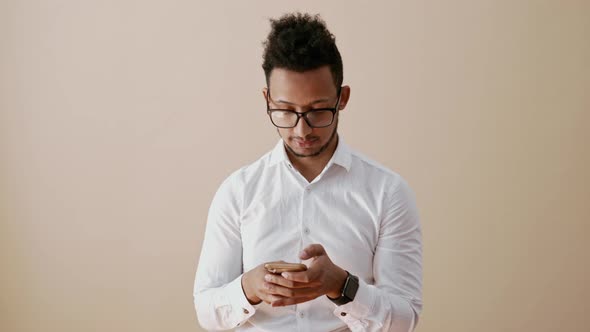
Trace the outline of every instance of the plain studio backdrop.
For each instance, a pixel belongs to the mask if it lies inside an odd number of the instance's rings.
[[[424,249],[424,309],[417,331],[586,331],[590,323],[590,245],[587,239],[590,232],[590,1],[393,1],[371,2],[341,1],[227,1],[2,1],[0,10],[0,330],[9,332],[118,331],[200,331],[193,308],[192,290],[209,204],[219,184],[234,170],[253,161],[272,148],[279,138],[267,117],[263,98],[262,43],[269,30],[268,18],[296,10],[321,14],[335,35],[344,60],[344,82],[353,88],[349,105],[341,115],[340,133],[349,145],[403,175],[415,191],[422,220]]]

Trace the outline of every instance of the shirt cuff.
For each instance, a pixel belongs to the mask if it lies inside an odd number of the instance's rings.
[[[381,292],[376,286],[370,286],[363,280],[359,278],[359,287],[354,300],[346,304],[336,307],[333,313],[345,323],[347,324],[351,331],[365,331],[368,326],[368,322],[367,318],[375,314],[377,304]],[[413,331],[416,324],[416,314],[406,300],[399,296],[393,296],[386,299],[393,311],[393,319],[391,323],[390,330],[395,331]]]
[[[243,290],[242,285],[242,274],[231,282],[226,285],[226,289],[229,299],[230,305],[232,309],[232,319],[231,319],[236,327],[241,325],[249,319],[254,314],[256,310],[254,306],[249,302]]]
[[[354,300],[346,304],[336,307],[333,313],[351,328],[351,330],[356,330],[352,327],[357,327],[361,329],[366,327],[361,320],[367,316],[373,310],[376,300],[376,296],[373,291],[363,279],[359,279],[359,286],[356,294]]]

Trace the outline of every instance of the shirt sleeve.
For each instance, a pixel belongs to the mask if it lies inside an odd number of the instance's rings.
[[[371,285],[360,279],[358,290],[354,300],[346,304],[335,308],[334,314],[347,324],[351,331],[379,331],[410,332],[414,330],[422,310],[422,233],[418,214],[413,193],[405,181],[400,177],[398,183],[392,193],[383,205],[387,207],[383,213],[379,238],[374,257],[373,270],[375,283]]]
[[[236,190],[235,180],[230,177],[220,186],[210,206],[204,240],[195,279],[193,296],[196,313],[200,325],[207,330],[226,330],[234,328],[244,323],[255,313],[255,307],[250,304],[243,291],[241,281],[243,272],[242,267],[242,246],[239,223],[240,213],[240,197]]]

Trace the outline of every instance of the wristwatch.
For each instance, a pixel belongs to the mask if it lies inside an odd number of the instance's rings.
[[[341,296],[335,299],[328,297],[331,301],[337,305],[343,305],[350,302],[354,300],[356,294],[359,286],[359,278],[353,275],[346,271],[348,275],[347,276],[344,286],[341,292]]]

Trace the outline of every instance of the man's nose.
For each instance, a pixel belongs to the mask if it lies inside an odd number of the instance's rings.
[[[307,124],[307,122],[303,116],[302,116],[297,124],[294,128],[294,132],[296,136],[303,138],[304,138],[312,132],[312,128]]]

